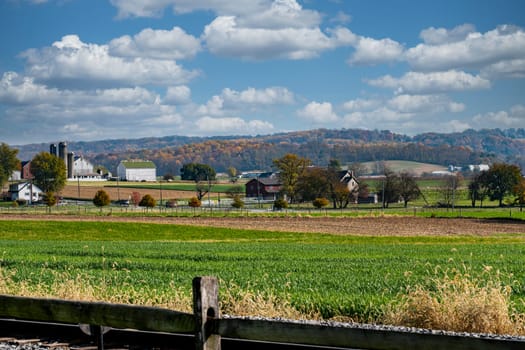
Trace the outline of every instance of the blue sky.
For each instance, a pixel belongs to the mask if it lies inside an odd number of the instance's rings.
[[[252,135],[320,128],[355,128],[387,130],[410,135],[425,132],[453,132],[468,129],[525,127],[525,0],[412,0],[102,0],[0,0],[0,142],[16,145],[39,142],[76,141],[175,135],[209,136],[226,135]]]

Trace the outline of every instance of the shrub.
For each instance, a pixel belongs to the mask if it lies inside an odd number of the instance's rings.
[[[46,192],[43,198],[43,202],[49,207],[51,207],[57,204],[58,199],[57,198],[53,192]]]
[[[147,194],[143,196],[139,203],[139,206],[144,207],[151,208],[156,206],[156,201],[151,195]]]
[[[232,207],[237,208],[235,209],[240,209],[244,207],[244,202],[241,198],[240,195],[234,195],[233,198]]]
[[[196,197],[195,196],[191,198],[190,198],[188,202],[188,205],[193,208],[196,208],[201,206],[202,204],[200,200]]]
[[[274,210],[279,210],[288,208],[288,202],[286,200],[282,199],[276,199],[274,203]]]
[[[106,191],[102,190],[98,190],[95,195],[93,199],[93,204],[98,207],[102,207],[106,206],[110,204],[110,197],[108,193]]]
[[[325,198],[315,198],[312,203],[315,208],[320,209],[328,205],[329,204],[329,200]]]

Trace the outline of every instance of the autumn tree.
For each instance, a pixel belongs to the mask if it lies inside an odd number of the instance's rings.
[[[330,190],[330,186],[328,177],[329,173],[327,169],[316,167],[308,168],[304,173],[298,180],[296,188],[297,199],[301,201],[307,202],[312,201],[317,198],[329,196]]]
[[[487,181],[486,179],[487,173],[485,170],[474,175],[470,182],[468,186],[468,196],[471,201],[471,206],[474,208],[476,205],[476,201],[480,200],[480,207],[484,206],[483,205],[483,201],[487,196],[487,189],[486,185]]]
[[[525,204],[525,178],[522,178],[518,184],[514,187],[513,192],[516,197],[516,202],[520,207],[520,211],[522,211],[522,209]]]
[[[19,169],[20,165],[20,161],[17,157],[18,149],[11,149],[6,143],[1,143],[0,146],[0,191],[5,183],[8,181],[12,174],[15,170]]]
[[[133,192],[132,192],[130,197],[130,201],[134,206],[138,206],[142,198],[140,193],[135,191]]]
[[[399,176],[394,172],[388,168],[384,166],[383,173],[384,178],[382,182],[378,184],[377,192],[378,192],[381,198],[384,207],[388,208],[389,204],[398,202],[400,198],[400,183]]]
[[[333,208],[345,208],[349,205],[351,193],[346,183],[340,181],[340,179],[333,173],[332,173],[329,180],[329,194],[331,201],[332,199]]]
[[[310,160],[306,158],[302,158],[295,154],[286,154],[286,155],[273,161],[274,166],[279,170],[279,177],[282,184],[282,192],[287,195],[291,202],[295,201],[297,193],[297,185],[300,179],[304,174],[307,168],[310,164]]]
[[[207,181],[201,181],[197,183],[195,187],[197,199],[202,200],[206,194],[208,194],[211,189],[211,183]]]
[[[216,173],[214,169],[208,165],[204,164],[196,163],[188,163],[183,166],[180,171],[182,180],[189,180],[195,181],[196,185],[196,195],[198,200],[202,200],[206,194],[210,191],[211,187],[211,181],[216,179]]]
[[[102,190],[98,190],[95,195],[93,199],[93,204],[98,207],[102,209],[102,207],[107,206],[110,204],[110,197],[108,193],[106,191]]]
[[[511,194],[516,185],[518,185],[522,178],[521,171],[518,166],[504,163],[495,163],[490,169],[486,171],[485,186],[486,186],[488,195],[491,200],[496,200],[499,202],[499,206],[502,206],[502,203],[505,196]]]
[[[407,208],[408,202],[416,199],[421,196],[421,192],[417,183],[415,177],[407,172],[401,172],[398,177],[399,194],[404,203],[404,207]]]
[[[231,166],[227,169],[227,173],[230,179],[230,182],[235,183],[237,182],[238,178],[237,173],[238,173],[236,168],[232,166]]]
[[[197,182],[215,180],[216,176],[215,170],[210,166],[205,164],[195,163],[189,163],[182,166],[180,171],[182,180],[188,180]]]
[[[464,178],[458,173],[453,173],[453,174],[445,176],[444,180],[440,189],[441,195],[442,200],[440,204],[449,207],[454,207],[457,199],[457,190],[460,186]]]
[[[34,182],[44,193],[55,193],[59,192],[64,188],[66,181],[66,166],[63,160],[60,158],[47,152],[41,152],[34,157],[31,162],[31,172],[34,177]]]

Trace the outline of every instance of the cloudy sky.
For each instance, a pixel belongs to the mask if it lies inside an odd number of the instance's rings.
[[[16,145],[38,142],[91,140],[176,135],[251,135],[320,128],[355,128],[389,130],[410,135],[427,131],[450,132],[468,129],[525,127],[525,1],[521,0],[107,0],[0,0],[0,142]]]

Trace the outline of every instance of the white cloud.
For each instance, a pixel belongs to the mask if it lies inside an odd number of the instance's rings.
[[[366,37],[360,37],[355,45],[354,44],[356,50],[352,56],[347,62],[351,65],[371,65],[393,61],[402,60],[404,49],[403,45],[389,38],[381,39],[380,40]]]
[[[273,87],[262,89],[256,89],[251,87],[242,91],[238,91],[228,88],[223,89],[220,95],[215,95],[204,105],[199,106],[197,113],[200,115],[207,115],[216,117],[234,113],[250,111],[255,111],[261,108],[270,107],[276,105],[284,105],[293,104],[295,101],[294,93],[283,87]]]
[[[319,102],[311,102],[302,109],[297,111],[298,116],[312,122],[319,124],[327,124],[332,123],[338,121],[339,117],[337,115],[334,111],[331,103],[327,102],[317,103]]]
[[[430,113],[430,114],[442,112],[450,112],[455,113],[463,111],[465,108],[464,104],[454,102],[444,95],[398,95],[387,102],[388,106],[393,110],[403,113]]]
[[[481,74],[483,77],[494,78],[525,78],[525,58],[521,59],[518,59],[501,61],[490,65],[485,67],[481,70]]]
[[[354,99],[356,100],[351,100],[344,103],[343,108],[347,111],[359,111],[376,109],[380,106],[382,102],[380,100],[374,99]]]
[[[109,44],[109,54],[114,56],[127,57],[137,57],[171,60],[187,59],[192,58],[201,50],[200,40],[191,35],[187,34],[184,30],[174,26],[172,30],[155,30],[148,28],[133,36],[126,35],[113,40]]]
[[[506,25],[504,25],[483,34],[476,32],[469,33],[463,40],[452,42],[445,42],[438,45],[419,44],[415,47],[409,49],[406,53],[406,58],[408,62],[414,69],[421,70],[444,70],[470,68],[478,68],[498,63],[499,62],[525,58],[525,33],[522,28]]]
[[[27,71],[30,76],[49,85],[78,87],[76,88],[105,85],[112,86],[141,85],[145,84],[168,85],[187,82],[199,74],[194,71],[187,71],[173,61],[167,60],[157,60],[137,57],[129,59],[111,56],[107,45],[87,44],[82,42],[77,35],[67,35],[51,46],[39,50],[33,49],[25,51],[22,56],[27,60]]]
[[[204,33],[202,37],[210,51],[215,54],[223,56],[236,57],[253,60],[259,60],[279,58],[294,59],[306,59],[316,57],[323,51],[344,45],[348,45],[356,38],[348,29],[340,28],[329,31],[329,37],[318,28],[295,28],[291,27],[278,29],[256,28],[242,27],[238,25],[237,20],[234,16],[221,16],[205,27]]]
[[[34,142],[43,141],[55,138],[76,139],[91,139],[146,136],[159,133],[161,127],[163,135],[176,133],[183,123],[183,119],[173,106],[162,104],[159,95],[141,87],[82,90],[74,90],[51,88],[35,82],[33,78],[20,76],[13,72],[6,72],[0,81],[0,104],[5,105],[4,113],[0,118],[8,118],[13,128],[0,128],[0,138],[12,138],[14,134]]]
[[[336,15],[336,16],[331,19],[330,18],[330,22],[338,23],[343,24],[347,24],[351,22],[352,20],[352,16],[342,11],[339,11]]]
[[[442,132],[461,132],[468,129],[472,128],[472,127],[468,122],[460,120],[454,119],[442,124],[442,126],[438,129]]]
[[[209,100],[208,100],[206,104],[198,107],[197,112],[198,115],[206,115],[215,117],[219,117],[224,115],[225,113],[223,109],[224,104],[224,100],[221,96],[215,95]]]
[[[318,25],[321,21],[321,15],[318,11],[305,9],[295,0],[255,0],[243,1],[219,0],[110,0],[112,5],[118,9],[118,17],[122,18],[127,17],[158,17],[162,15],[165,8],[171,7],[175,13],[186,13],[198,11],[209,11],[219,16],[235,16],[238,20],[240,25],[255,28],[309,27]]]
[[[244,1],[240,4],[238,1],[224,0],[110,0],[111,4],[118,9],[118,17],[122,18],[129,17],[156,17],[161,16],[165,8],[170,7],[177,13],[187,13],[195,11],[211,11],[218,14],[223,14],[227,13],[237,15],[262,11],[270,6],[272,0],[266,0]]]
[[[516,105],[511,107],[509,111],[505,111],[491,112],[477,115],[473,117],[473,121],[477,127],[482,128],[522,128],[525,124],[525,105]]]
[[[443,44],[456,42],[465,40],[468,36],[470,34],[475,32],[475,27],[471,24],[464,24],[454,28],[450,30],[445,28],[437,28],[431,27],[421,31],[420,36],[426,44],[433,45],[439,45]]]
[[[207,134],[212,133],[215,135],[226,134],[230,135],[239,134],[255,135],[261,133],[269,133],[275,128],[272,124],[266,121],[256,120],[247,121],[241,118],[235,117],[214,118],[207,116],[198,119],[195,123],[198,131]]]
[[[164,103],[177,105],[180,104],[187,104],[191,102],[191,90],[188,86],[183,85],[179,86],[167,87],[166,94],[163,100]]]
[[[242,91],[238,91],[228,88],[224,89],[221,95],[226,103],[226,104],[233,105],[241,103],[244,104],[261,105],[290,104],[294,103],[294,93],[283,87],[274,87],[262,89],[256,89],[251,87]]]
[[[460,71],[454,70],[448,70],[450,71],[425,73],[419,72],[409,72],[400,78],[395,78],[389,75],[384,76],[377,79],[368,80],[368,84],[378,87],[394,89],[396,93],[429,93],[472,90],[485,89],[490,88],[491,85],[489,80]]]
[[[229,88],[225,88],[220,95],[214,95],[208,100],[206,104],[198,106],[192,114],[202,116],[219,118],[223,119],[226,115],[236,115],[250,113],[257,113],[277,105],[290,104],[294,103],[294,94],[287,89],[280,87],[270,87],[272,88],[261,89],[249,88],[242,91],[237,91]]]
[[[159,96],[143,88],[98,89],[89,91],[77,90],[62,90],[55,88],[50,88],[41,84],[35,83],[33,78],[20,76],[14,72],[6,72],[3,76],[0,82],[0,102],[7,105],[18,105],[31,106],[44,104],[49,105],[59,106],[70,109],[78,105],[92,106],[97,105],[103,106],[108,104],[115,105],[122,105],[149,104],[156,103]]]
[[[276,0],[263,11],[255,11],[246,15],[237,17],[238,26],[244,27],[273,29],[294,28],[317,27],[321,21],[321,15],[316,11],[303,9],[301,5],[295,0]]]

